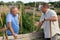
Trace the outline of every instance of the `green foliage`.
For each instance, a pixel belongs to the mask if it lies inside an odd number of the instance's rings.
[[[0,36],[3,36],[3,34],[4,33],[0,32]]]
[[[32,14],[28,13],[25,13],[25,8],[24,4],[21,5],[22,7],[21,11],[22,9],[22,30],[23,32],[21,33],[30,33],[32,30],[32,25],[31,27],[32,23],[32,16],[31,18]]]
[[[32,21],[31,14],[30,16],[28,12],[27,14],[23,14],[23,19],[22,17],[23,21],[22,20],[23,24],[23,33],[25,33],[25,31],[30,32],[31,32],[32,28],[31,30]]]
[[[57,15],[60,15],[60,13],[57,13]]]
[[[3,23],[3,25],[6,24],[6,15],[7,14],[3,13],[1,15]]]
[[[0,5],[4,5],[4,2],[2,1],[1,0]]]
[[[1,16],[0,23],[0,29],[5,23],[6,25],[6,17],[5,13],[1,13],[1,14],[0,18]]]
[[[28,2],[30,3],[25,3],[25,6],[29,6],[34,7],[35,6],[35,2]],[[41,2],[36,2],[36,7],[38,7]]]
[[[33,31],[33,29],[34,31],[36,27],[35,27],[33,23],[33,19],[32,16],[33,18],[33,13],[26,13],[25,11],[25,7],[23,3],[22,5],[22,10],[21,8],[22,12],[22,30],[23,32],[21,33],[29,33]]]
[[[6,17],[5,13],[2,13],[1,16],[3,24],[2,26],[1,19],[0,20],[0,28],[2,28],[5,23],[6,25]],[[0,32],[0,36],[3,36],[3,32]]]

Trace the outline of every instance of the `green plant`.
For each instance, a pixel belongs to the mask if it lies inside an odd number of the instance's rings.
[[[60,13],[57,13],[57,15],[60,15]]]

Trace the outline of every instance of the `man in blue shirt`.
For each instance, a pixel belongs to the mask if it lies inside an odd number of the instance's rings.
[[[6,23],[8,28],[7,32],[8,36],[9,36],[13,35],[15,39],[16,38],[19,36],[17,35],[19,32],[19,28],[18,15],[18,8],[14,6],[12,8],[11,6],[10,12],[6,17]]]

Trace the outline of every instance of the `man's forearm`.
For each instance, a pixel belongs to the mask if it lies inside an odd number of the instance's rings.
[[[55,21],[59,18],[55,17],[51,17],[50,19],[51,21]]]
[[[14,35],[14,33],[13,29],[10,22],[9,24],[8,22],[8,29],[10,30],[13,35]]]
[[[36,28],[36,32],[38,32],[38,30],[39,30],[41,26],[40,25]]]
[[[38,32],[38,31],[44,22],[44,21],[40,22],[39,23],[39,24],[37,28],[36,27],[36,32]]]
[[[14,33],[14,32],[12,28],[13,27],[9,27],[9,31],[10,30],[13,35]]]
[[[54,16],[55,17],[45,18],[45,21],[54,21],[58,20],[58,18]]]

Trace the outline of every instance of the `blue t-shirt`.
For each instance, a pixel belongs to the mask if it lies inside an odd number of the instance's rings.
[[[12,26],[14,32],[17,34],[19,33],[19,26],[18,17],[18,13],[15,17],[12,13],[9,13],[6,17],[6,24],[8,24],[8,22],[11,22],[11,26]],[[8,28],[7,33],[7,34],[12,35],[12,34]]]

